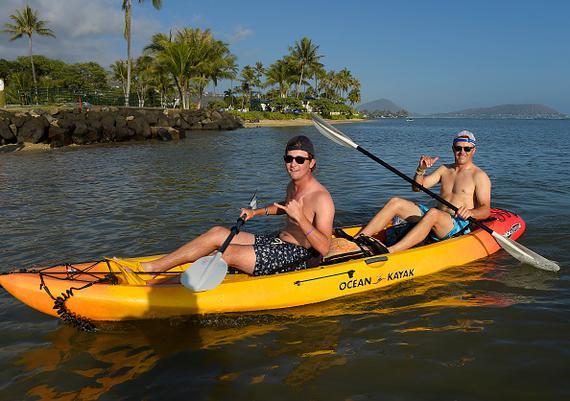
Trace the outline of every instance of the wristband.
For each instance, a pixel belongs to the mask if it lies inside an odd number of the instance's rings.
[[[425,173],[425,169],[422,169],[418,167],[416,170],[416,175],[421,176],[423,176]]]
[[[313,227],[305,234],[307,237],[314,231],[314,227]]]
[[[268,207],[265,207],[265,215],[268,215],[269,214]]]

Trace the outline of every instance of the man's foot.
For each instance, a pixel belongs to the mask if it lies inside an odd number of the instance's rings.
[[[360,246],[369,250],[372,255],[379,255],[389,253],[388,248],[379,240],[373,237],[368,236],[364,234],[359,234],[354,238],[354,242]]]

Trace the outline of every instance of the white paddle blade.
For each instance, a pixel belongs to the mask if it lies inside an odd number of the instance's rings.
[[[312,114],[313,123],[319,132],[326,137],[339,145],[348,147],[356,149],[359,146],[351,140],[351,139],[341,132],[329,124],[319,117],[314,114]]]
[[[227,273],[228,264],[221,258],[222,254],[218,251],[215,255],[207,256],[198,259],[187,269],[182,273],[180,280],[185,287],[195,292],[207,291],[216,287],[223,281]]]
[[[255,193],[249,203],[249,208],[254,209],[258,208],[257,207],[257,198]]]
[[[518,243],[495,232],[491,233],[502,248],[515,258],[522,262],[543,270],[555,272],[560,271],[560,266],[555,262],[545,258]]]

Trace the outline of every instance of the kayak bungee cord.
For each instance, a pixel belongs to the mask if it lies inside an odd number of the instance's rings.
[[[86,268],[82,269],[67,263],[65,265],[67,272],[51,272],[48,270],[59,266],[57,265],[50,266],[38,270],[34,269],[20,269],[16,271],[0,273],[2,275],[6,275],[18,273],[37,274],[40,279],[40,290],[44,289],[45,293],[55,302],[53,308],[63,322],[85,332],[96,332],[96,327],[91,320],[73,312],[66,306],[66,301],[74,295],[74,291],[79,291],[97,284],[110,284],[114,285],[118,284],[118,280],[115,274],[108,265],[109,272],[89,272],[88,270],[101,263],[106,261],[97,261]],[[45,282],[44,277],[66,281],[73,280],[87,283],[83,286],[79,287],[70,287],[58,296],[54,296]],[[90,280],[80,279],[75,276],[85,275],[93,278],[96,280]],[[104,277],[98,277],[103,273]]]

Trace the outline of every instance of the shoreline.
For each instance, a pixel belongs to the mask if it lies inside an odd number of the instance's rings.
[[[257,122],[244,122],[244,128],[276,127],[288,127],[305,126],[309,126],[313,124],[312,119],[305,119],[283,120],[268,120],[264,119]],[[374,121],[369,119],[344,119],[340,120],[325,120],[332,124],[336,124],[355,123],[359,122]]]
[[[282,127],[287,127],[310,126],[314,123],[309,119],[297,119],[293,120],[261,120],[255,123],[244,123],[244,129],[267,127],[277,128]],[[35,152],[49,151],[55,148],[45,143],[40,143],[36,144],[30,143],[23,143],[19,144],[8,144],[0,146],[0,154],[6,153]],[[366,119],[344,119],[340,120],[326,120],[333,124],[342,124],[364,122],[374,120]],[[101,143],[80,145],[72,144],[63,147],[63,148],[80,147],[98,145],[103,144]]]

